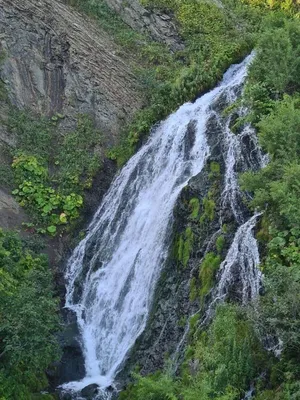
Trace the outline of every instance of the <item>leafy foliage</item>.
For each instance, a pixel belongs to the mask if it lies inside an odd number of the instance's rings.
[[[27,156],[23,154],[15,158],[12,165],[15,172],[15,181],[18,186],[13,192],[21,206],[26,207],[34,213],[38,213],[41,224],[47,228],[48,233],[55,234],[57,225],[65,224],[69,221],[71,221],[79,216],[79,210],[83,203],[83,199],[80,195],[73,193],[66,195],[59,194],[53,187],[49,186],[49,178],[47,169],[40,165],[35,156]]]
[[[252,109],[251,121],[258,122],[264,115],[268,115],[275,105],[276,101],[281,100],[285,93],[291,94],[300,89],[298,75],[299,77],[299,62],[300,50],[298,45],[300,37],[300,27],[298,21],[287,19],[280,15],[278,16],[273,16],[266,21],[265,31],[260,37],[258,44],[257,54],[249,70],[249,77],[245,92],[245,103]]]
[[[221,257],[211,252],[210,252],[205,255],[199,270],[200,290],[200,297],[202,300],[204,296],[208,294],[211,289],[213,288],[215,276],[216,271],[218,270],[221,262]]]
[[[285,12],[295,16],[298,17],[300,16],[300,6],[298,1],[296,0],[242,0],[246,3],[249,3],[250,5],[255,6],[266,8],[268,8],[274,11],[279,10],[281,10]]]
[[[168,371],[145,377],[136,376],[136,384],[122,393],[121,399],[140,400],[148,399],[175,400],[183,399],[188,400],[207,400],[211,399],[222,400],[236,400],[244,393],[252,379],[257,376],[265,364],[265,355],[253,328],[242,311],[234,306],[223,306],[218,309],[215,319],[207,332],[203,332],[195,341],[193,345],[193,351],[189,353],[185,368],[182,372],[181,379],[171,377]],[[192,375],[189,369],[193,365],[197,366]]]
[[[58,358],[59,354],[58,347],[54,335],[58,330],[59,323],[58,314],[58,303],[53,294],[52,279],[45,256],[37,254],[15,234],[0,230],[0,274],[1,278],[0,291],[0,396],[9,399],[19,398],[17,399],[31,400],[34,394],[42,396],[38,393],[47,386],[47,380],[44,372],[50,364]]]
[[[297,226],[300,221],[299,207],[300,177],[300,166],[299,162],[300,148],[300,103],[297,97],[294,98],[287,96],[283,100],[276,103],[272,112],[258,123],[260,141],[263,147],[270,155],[270,161],[268,165],[260,171],[256,173],[248,173],[243,176],[241,181],[244,188],[254,192],[254,198],[252,202],[253,207],[268,208],[270,217],[278,226]]]
[[[13,110],[10,116],[9,127],[17,136],[17,149],[12,165],[16,188],[12,191],[20,204],[29,210],[38,228],[38,233],[48,233],[52,236],[56,234],[58,226],[65,226],[79,217],[79,209],[83,206],[84,190],[91,188],[94,176],[101,166],[98,154],[95,150],[101,141],[101,135],[94,127],[90,118],[85,115],[78,115],[76,130],[67,133],[63,136],[57,133],[57,125],[62,116],[54,117],[50,119],[33,117],[30,113],[25,113]]]
[[[242,187],[253,194],[251,205],[264,211],[264,216],[259,234],[260,242],[265,245],[262,267],[265,277],[265,293],[258,306],[250,315],[261,337],[271,339],[276,346],[276,337],[281,339],[280,345],[277,340],[277,349],[281,354],[280,359],[270,359],[269,383],[267,388],[257,393],[257,399],[295,399],[299,397],[299,383],[300,377],[299,362],[300,358],[299,315],[300,269],[299,246],[300,235],[299,226],[300,166],[299,161],[300,143],[299,60],[300,25],[297,19],[285,18],[282,14],[274,13],[268,22],[266,30],[260,40],[256,58],[250,69],[250,73],[244,100],[251,109],[249,120],[254,122],[258,130],[259,141],[262,147],[269,155],[269,164],[260,171],[243,174],[241,180]],[[268,4],[274,9],[288,6],[290,14],[295,12],[297,5],[293,2],[279,2],[273,1]],[[266,2],[256,1],[261,4]]]

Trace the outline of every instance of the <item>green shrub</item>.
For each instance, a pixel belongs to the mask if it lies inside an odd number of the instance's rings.
[[[191,302],[195,301],[197,297],[198,294],[197,283],[196,279],[197,278],[193,277],[190,282],[190,295],[189,297]]]
[[[100,170],[101,166],[100,156],[97,152],[97,146],[99,146],[102,140],[102,136],[100,132],[96,130],[92,121],[87,115],[81,114],[77,116],[77,126],[75,130],[66,134],[59,142],[59,147],[57,156],[55,158],[55,164],[57,168],[57,173],[55,178],[58,182],[59,189],[61,192],[70,193],[71,190],[81,195],[84,189],[90,189],[95,175]]]
[[[266,25],[258,43],[257,54],[249,69],[249,74],[245,91],[245,102],[252,112],[250,116],[251,121],[257,122],[271,111],[277,101],[282,99],[285,93],[292,94],[300,89],[298,77],[300,72],[300,68],[298,60],[300,55],[300,50],[298,44],[300,40],[300,29],[299,22],[276,15],[266,21]]]
[[[197,219],[199,214],[200,207],[200,203],[198,198],[192,198],[189,202],[189,207],[191,211],[190,217],[193,219]]]
[[[15,181],[19,188],[12,191],[21,206],[26,207],[34,213],[38,215],[38,219],[42,226],[47,228],[48,233],[55,234],[57,225],[62,225],[79,217],[79,210],[82,206],[83,200],[80,195],[73,193],[66,195],[59,194],[53,187],[49,186],[50,183],[47,169],[38,163],[36,157],[21,154],[14,159],[12,166],[15,172]]]
[[[48,368],[49,364],[57,360],[59,356],[59,348],[54,335],[59,330],[58,301],[54,296],[54,291],[52,283],[52,276],[45,256],[34,253],[16,234],[0,230],[0,274],[1,278],[0,291],[0,395],[6,399],[17,399],[32,400],[34,394],[38,395],[40,391],[46,388],[48,384],[44,371]]]
[[[185,268],[187,265],[192,251],[194,239],[194,236],[191,227],[187,227],[185,232],[184,232],[182,236],[180,236],[178,246],[178,259],[183,265]]]
[[[17,149],[14,153],[15,156],[12,165],[15,189],[12,191],[20,205],[28,209],[37,226],[38,232],[56,235],[58,225],[65,226],[79,217],[79,212],[83,204],[84,190],[91,188],[94,176],[101,169],[100,157],[96,150],[102,139],[101,135],[94,127],[92,120],[86,115],[78,115],[76,129],[63,135],[57,133],[57,125],[63,116],[58,114],[50,119],[35,117],[29,113],[12,110],[9,121],[9,127],[17,138]]]
[[[55,129],[55,124],[45,117],[38,117],[33,115],[28,111],[21,111],[15,108],[11,108],[8,121],[8,127],[15,136],[17,141],[17,147],[22,151],[37,157],[43,158],[46,163],[49,162],[53,147],[53,140]]]
[[[211,197],[211,192],[210,192],[207,197],[206,196],[203,200],[203,212],[200,218],[200,223],[202,224],[206,222],[210,222],[214,220],[215,214],[215,209],[216,205],[214,200]]]
[[[202,262],[199,270],[200,288],[200,298],[203,299],[205,295],[207,295],[212,288],[213,288],[215,275],[216,272],[219,268],[221,261],[221,259],[219,255],[215,255],[214,253],[210,252],[205,255],[205,256]]]
[[[183,399],[188,400],[207,400],[211,399],[222,400],[235,400],[242,397],[253,379],[259,375],[265,366],[264,360],[265,356],[251,323],[245,318],[245,314],[239,308],[227,305],[219,308],[212,324],[206,332],[201,334],[187,350],[185,366],[179,378],[173,377],[166,371],[144,377],[137,376],[134,385],[121,394],[121,399],[140,400],[150,399],[173,400]],[[190,324],[192,330],[198,320],[199,316],[196,314]],[[193,365],[193,374],[189,373],[189,368]]]
[[[270,215],[271,221],[275,220],[277,224],[286,224],[291,227],[295,224],[299,224],[300,218],[298,203],[299,196],[300,168],[299,160],[300,150],[300,104],[298,98],[286,96],[283,100],[276,103],[272,112],[258,123],[259,131],[259,140],[263,147],[270,155],[271,159],[268,165],[258,172],[248,172],[241,177],[241,183],[243,188],[254,193],[254,198],[252,202],[253,207],[267,208]]]
[[[158,373],[146,377],[136,376],[136,384],[130,387],[124,392],[120,396],[120,400],[155,400],[177,400],[174,394],[176,383],[172,378],[173,377],[158,372]]]
[[[218,237],[216,241],[216,249],[219,254],[221,253],[224,247],[225,243],[225,237],[222,235],[218,236]]]
[[[289,0],[243,0],[244,3],[247,3],[253,6],[257,6],[265,8],[268,8],[275,11],[277,10],[281,10],[289,14],[294,15],[299,18],[300,14],[299,4],[297,1]]]

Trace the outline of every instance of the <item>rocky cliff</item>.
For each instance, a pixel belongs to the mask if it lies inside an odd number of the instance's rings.
[[[41,1],[29,0],[0,0],[0,36],[1,50],[6,52],[6,58],[1,73],[1,78],[5,83],[9,93],[10,100],[20,108],[28,107],[37,112],[48,114],[63,112],[69,117],[68,124],[72,115],[80,112],[92,114],[99,128],[106,134],[116,137],[121,127],[141,105],[141,96],[138,90],[138,83],[132,71],[130,60],[103,30],[71,8],[58,1],[46,0]]]
[[[175,22],[172,19],[170,15],[159,11],[153,12],[149,12],[146,8],[141,5],[139,1],[135,0],[125,1],[127,0],[105,0],[109,7],[118,13],[125,23],[127,24],[135,30],[148,34],[155,40],[166,44],[173,50],[178,50],[183,48],[184,46],[178,34]]]

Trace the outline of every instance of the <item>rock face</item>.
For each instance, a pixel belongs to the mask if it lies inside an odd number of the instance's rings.
[[[87,113],[93,116],[97,126],[114,142],[122,126],[142,104],[141,95],[138,90],[138,83],[131,69],[130,62],[125,56],[119,56],[120,50],[107,34],[92,22],[79,14],[71,8],[56,0],[0,0],[0,50],[5,52],[6,58],[1,70],[1,78],[6,84],[11,102],[20,108],[28,107],[36,112],[51,115],[58,112],[66,115],[66,128],[72,124],[72,116],[81,113]]]
[[[180,38],[175,25],[170,16],[161,12],[150,12],[140,4],[139,0],[105,0],[109,7],[118,13],[125,23],[126,23],[135,30],[148,34],[155,40],[166,44],[173,50],[178,50],[184,47],[183,43]]]
[[[16,229],[21,228],[22,222],[26,222],[26,215],[23,210],[18,204],[12,197],[11,195],[0,189],[0,227],[6,229],[4,228]]]
[[[85,399],[89,400],[93,400],[98,393],[98,385],[94,384],[92,384],[84,388],[81,392],[81,394]]]

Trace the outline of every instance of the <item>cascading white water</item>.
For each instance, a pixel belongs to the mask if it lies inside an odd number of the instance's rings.
[[[211,317],[211,313],[216,303],[225,300],[232,286],[239,287],[239,291],[234,295],[244,303],[257,297],[261,286],[262,274],[258,267],[260,262],[259,252],[257,242],[254,236],[253,230],[261,213],[257,213],[245,222],[244,217],[242,195],[238,182],[237,166],[238,162],[252,167],[261,168],[267,164],[267,156],[262,154],[255,131],[250,125],[246,125],[239,135],[234,134],[230,128],[231,116],[227,120],[223,129],[225,148],[225,164],[226,168],[225,172],[224,187],[221,198],[222,209],[230,208],[239,227],[236,232],[225,259],[221,264],[217,278],[218,284],[213,290],[212,301],[206,313],[205,321]],[[252,154],[247,151],[243,151],[243,141],[252,142]],[[229,100],[236,100],[235,95]],[[240,110],[240,114],[244,114],[244,110]],[[237,275],[239,282],[236,282]]]
[[[240,86],[246,75],[246,68],[251,58],[250,55],[245,61],[230,68],[219,86],[193,103],[187,103],[154,130],[148,141],[141,149],[127,164],[113,182],[90,226],[87,235],[77,247],[69,261],[66,275],[67,285],[66,306],[76,313],[82,340],[82,346],[85,359],[86,377],[82,381],[67,383],[63,388],[77,391],[89,384],[96,383],[104,388],[111,385],[128,352],[145,327],[156,283],[168,252],[169,238],[172,228],[172,212],[179,194],[191,177],[201,172],[209,153],[205,132],[206,124],[213,112],[211,106],[224,93],[230,97],[236,88]],[[193,122],[195,134],[191,141],[188,127]]]
[[[214,301],[223,300],[227,294],[228,288],[232,282],[233,273],[233,269],[236,265],[239,271],[238,275],[241,282],[242,302],[245,303],[250,299],[254,299],[259,293],[261,278],[261,273],[258,267],[260,259],[257,243],[252,231],[257,221],[258,216],[262,214],[257,213],[246,222],[239,227],[236,233],[232,244],[225,259],[220,266],[219,279],[216,292],[214,296]]]
[[[230,118],[228,118],[224,131],[224,139],[226,150],[226,166],[224,188],[222,195],[222,208],[230,207],[236,221],[240,225],[235,234],[233,241],[225,259],[222,263],[219,270],[217,287],[214,289],[213,300],[210,308],[217,302],[224,300],[228,294],[228,290],[235,278],[234,268],[238,268],[238,278],[240,282],[240,292],[236,295],[245,303],[254,298],[259,294],[259,290],[261,285],[262,275],[258,267],[260,262],[258,246],[253,233],[257,220],[261,213],[257,213],[248,220],[244,221],[244,213],[242,207],[243,202],[241,193],[238,182],[238,174],[236,171],[236,166],[239,161],[257,168],[261,168],[266,164],[267,160],[259,148],[256,134],[251,126],[246,125],[239,135],[235,135],[229,128],[230,122]],[[247,154],[242,148],[242,144],[246,137],[252,144],[254,154],[252,159],[252,154]],[[245,154],[247,155],[248,161],[244,160]]]

